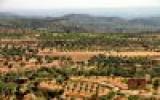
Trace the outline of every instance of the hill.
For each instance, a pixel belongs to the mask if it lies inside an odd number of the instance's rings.
[[[117,17],[101,17],[93,16],[85,14],[70,14],[59,17],[44,17],[46,18],[38,17],[26,17],[9,14],[7,16],[6,12],[5,14],[1,13],[3,14],[0,14],[0,26],[3,27],[22,28],[29,28],[37,30],[46,30],[52,32],[66,32],[68,33],[73,32],[71,33],[77,32],[81,32],[100,33],[131,33],[150,32],[159,32],[160,30],[160,17],[156,17],[140,18],[128,19]]]

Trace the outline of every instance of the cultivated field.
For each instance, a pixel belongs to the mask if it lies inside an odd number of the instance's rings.
[[[76,33],[76,35],[72,33],[42,33],[35,30],[35,33],[25,34],[25,36],[22,34],[16,37],[12,35],[7,35],[8,37],[1,34],[2,36],[0,40],[0,89],[4,91],[0,91],[0,98],[4,100],[55,100],[53,99],[62,100],[129,100],[150,100],[152,98],[159,100],[160,81],[159,77],[160,77],[160,42],[159,34],[152,35],[150,34],[142,34],[138,35],[126,34],[107,34],[85,33]]]

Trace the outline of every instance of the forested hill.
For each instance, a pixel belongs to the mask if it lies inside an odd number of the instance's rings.
[[[68,33],[73,32],[71,33],[80,32],[99,33],[132,33],[155,32],[159,32],[160,30],[160,17],[156,17],[140,18],[128,19],[116,17],[98,17],[85,14],[71,14],[60,17],[31,17],[25,17],[13,15],[12,14],[0,13],[0,27],[13,28],[30,28],[36,30],[42,30],[40,31],[46,30],[50,32],[66,32]]]

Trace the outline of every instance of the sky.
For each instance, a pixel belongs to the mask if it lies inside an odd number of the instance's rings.
[[[49,9],[83,9],[88,8],[86,9],[93,8],[128,8],[145,7],[160,7],[160,0],[0,0],[0,11],[4,11],[21,10],[27,10]]]

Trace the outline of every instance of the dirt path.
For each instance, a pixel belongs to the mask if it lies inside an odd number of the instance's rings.
[[[53,52],[41,52],[37,55],[43,55],[58,56],[66,56],[70,57],[74,60],[79,61],[84,60],[88,60],[89,58],[99,54],[105,54],[107,56],[113,56],[128,57],[160,57],[160,52],[147,52],[149,51],[143,52],[140,51],[136,52],[61,52],[55,51]]]

